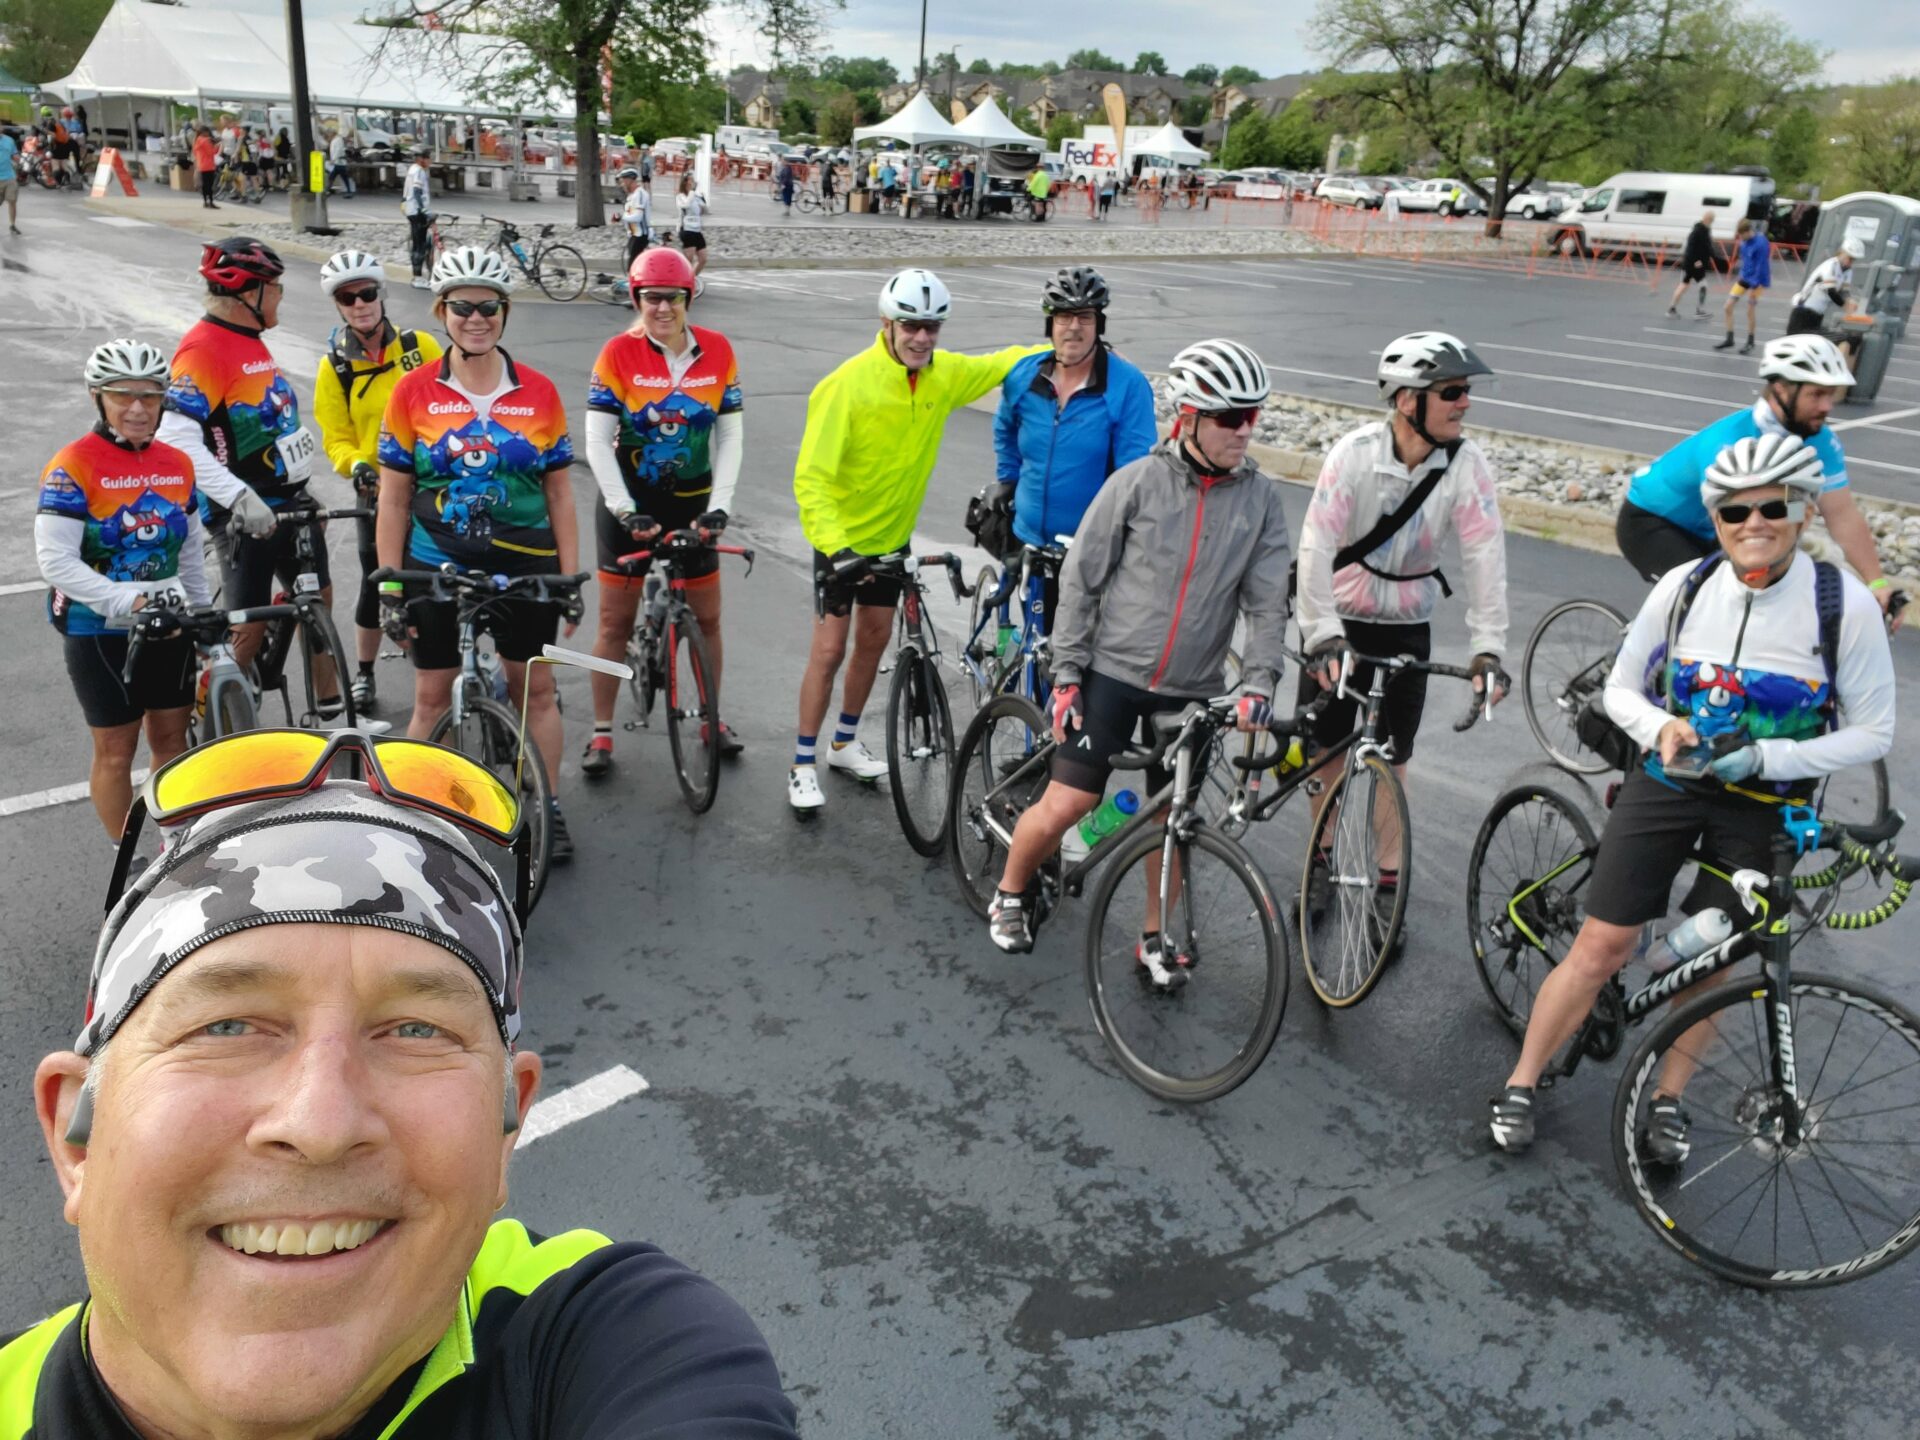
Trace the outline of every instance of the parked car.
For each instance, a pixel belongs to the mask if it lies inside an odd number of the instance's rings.
[[[1509,218],[1516,216],[1526,219],[1547,218],[1555,217],[1570,206],[1577,205],[1585,194],[1581,186],[1569,182],[1537,181],[1509,196],[1504,213]]]
[[[1358,208],[1378,208],[1382,201],[1382,194],[1370,181],[1356,176],[1334,175],[1322,180],[1316,190],[1316,195],[1332,204],[1343,204]]]
[[[1620,172],[1586,194],[1581,203],[1556,217],[1553,243],[1570,252],[1586,253],[1638,246],[1679,247],[1695,222],[1705,214],[1712,215],[1712,237],[1724,244],[1731,243],[1737,222],[1743,218],[1770,220],[1776,196],[1776,185],[1768,174],[1743,173],[1711,174],[1664,172]]]
[[[1417,182],[1399,193],[1398,206],[1404,212],[1423,212],[1450,215],[1455,214],[1484,213],[1485,206],[1462,182],[1448,178],[1436,178]],[[1459,200],[1453,197],[1459,191]]]

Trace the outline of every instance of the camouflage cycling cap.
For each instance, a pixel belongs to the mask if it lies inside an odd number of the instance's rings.
[[[441,946],[460,958],[480,980],[509,1049],[519,1035],[522,946],[520,928],[500,880],[461,831],[436,816],[382,799],[357,782],[334,781],[303,795],[224,808],[188,822],[171,835],[166,849],[127,889],[102,927],[90,977],[85,1024],[73,1048],[87,1056],[107,1042],[141,1000],[181,961],[213,940],[257,926],[284,923],[365,925],[408,933]]]

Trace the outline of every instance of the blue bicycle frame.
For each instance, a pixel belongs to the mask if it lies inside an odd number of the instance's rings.
[[[980,621],[961,650],[961,662],[978,685],[989,693],[1017,693],[1045,709],[1051,692],[1046,665],[1049,641],[1044,627],[1045,617],[1043,561],[1057,565],[1064,556],[1064,549],[1022,546],[1018,572],[1003,567],[998,585],[990,602],[983,607]],[[1018,661],[1010,665],[1000,659],[996,642],[1000,630],[1016,623],[1013,612],[1015,591],[1020,592]],[[994,639],[983,641],[991,629]]]

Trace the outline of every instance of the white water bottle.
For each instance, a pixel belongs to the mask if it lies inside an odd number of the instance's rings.
[[[1732,933],[1732,923],[1727,911],[1718,907],[1711,907],[1695,915],[1668,933],[1651,948],[1648,958],[1656,973],[1663,972],[1700,955],[1727,940]]]

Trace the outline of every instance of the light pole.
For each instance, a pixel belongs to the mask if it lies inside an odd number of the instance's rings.
[[[918,87],[923,94],[926,86],[926,61],[925,52],[928,0],[922,0],[922,10],[919,43],[919,53],[917,69]]]
[[[727,68],[726,73],[723,77],[723,88],[725,95],[725,115],[724,124],[731,127],[731,82],[734,52],[730,47],[727,52]]]
[[[304,40],[304,26],[301,0],[285,0],[295,144],[298,169],[297,182],[289,194],[289,222],[296,229],[308,229],[323,233],[334,233],[328,226],[325,184],[317,195],[308,190],[311,157],[315,144]]]

